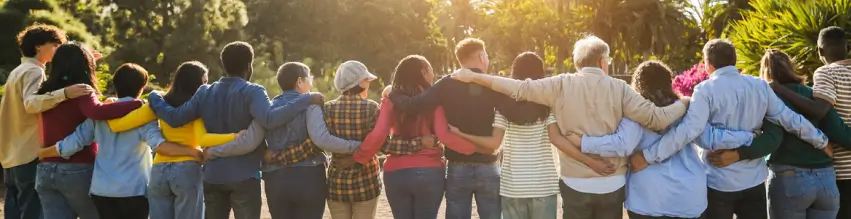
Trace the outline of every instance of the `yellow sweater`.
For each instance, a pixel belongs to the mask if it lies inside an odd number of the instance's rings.
[[[226,143],[235,139],[235,134],[217,134],[207,133],[203,122],[200,118],[192,122],[180,127],[172,127],[160,120],[160,125],[164,136],[167,141],[172,142],[191,147],[210,147],[220,145]],[[108,121],[110,128],[113,132],[119,132],[128,130],[139,127],[157,118],[151,108],[147,104],[121,118]],[[194,157],[188,156],[168,156],[157,153],[153,163],[179,162],[188,161],[197,161]]]

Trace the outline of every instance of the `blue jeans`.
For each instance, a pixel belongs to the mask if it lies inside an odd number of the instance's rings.
[[[472,201],[474,194],[476,201],[478,214],[480,218],[487,219],[496,219],[500,218],[501,210],[500,183],[500,168],[496,165],[470,166],[450,165],[448,167],[446,190],[446,201],[447,199],[446,212],[446,219],[470,219],[472,212]]]
[[[204,216],[204,209],[203,184],[200,163],[193,161],[186,161],[174,163],[160,163],[153,165],[151,173],[147,196],[150,208],[150,217],[160,219],[202,219]]]
[[[268,207],[272,218],[322,219],[324,213],[328,188],[326,185],[325,165],[319,165],[317,166],[295,167],[287,167],[270,172],[263,172],[263,179],[265,183],[266,194]]]
[[[525,219],[529,218],[540,219],[556,219],[557,215],[557,195],[551,195],[551,196],[531,198],[516,198],[502,197],[502,210],[503,219]]]
[[[445,185],[445,168],[412,168],[402,169],[384,173],[384,181],[386,190],[386,194],[394,219],[436,219],[443,197]]]
[[[839,191],[836,182],[835,168],[831,167],[816,169],[804,169],[786,165],[772,164],[771,169],[775,173],[769,185],[770,209],[771,219],[832,219],[836,218],[840,205]]]
[[[78,217],[82,219],[99,219],[97,208],[89,196],[91,182],[94,166],[93,164],[66,163],[47,162],[38,164],[36,182],[35,188],[39,195],[41,202],[44,218],[53,219],[74,219]]]
[[[4,211],[4,218],[11,219],[39,219],[43,218],[41,205],[38,194],[35,189],[35,183],[38,160],[35,160],[29,163],[9,168],[4,168],[4,181],[6,188]]]

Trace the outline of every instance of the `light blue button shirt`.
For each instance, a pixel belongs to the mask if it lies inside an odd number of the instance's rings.
[[[149,181],[152,163],[152,150],[166,141],[162,135],[157,121],[155,120],[140,127],[119,133],[112,132],[108,125],[107,121],[95,121],[88,119],[76,128],[75,132],[56,144],[61,156],[67,158],[94,142],[98,142],[98,148],[90,190],[90,194],[106,197],[129,197],[146,195],[146,188]],[[133,100],[133,98],[124,97],[118,100],[119,102]]]
[[[746,75],[741,75],[735,67],[729,66],[718,69],[705,81],[695,87],[689,108],[681,123],[665,134],[657,144],[648,148],[643,151],[646,160],[651,164],[660,163],[672,156],[703,132],[707,124],[732,130],[752,131],[761,127],[763,118],[780,125],[787,131],[797,135],[803,140],[820,149],[825,147],[828,141],[827,137],[802,116],[789,109],[773,92],[766,82],[757,78]],[[768,170],[764,159],[755,159],[738,162],[723,168],[716,168],[709,165],[708,187],[717,190],[727,192],[739,191],[759,185],[767,179]]]
[[[753,133],[745,131],[733,131],[707,126],[703,133],[695,140],[696,144],[690,143],[669,158],[660,163],[650,165],[640,172],[628,175],[626,189],[627,195],[625,206],[628,210],[645,216],[662,217],[697,218],[707,209],[706,170],[698,154],[697,144],[703,145],[712,149],[736,148],[742,145],[748,145],[752,142]],[[624,118],[620,123],[615,134],[597,137],[583,136],[581,144],[583,153],[597,154],[606,157],[618,157],[630,155],[636,147],[640,150],[644,150],[654,145],[663,136],[631,120]]]

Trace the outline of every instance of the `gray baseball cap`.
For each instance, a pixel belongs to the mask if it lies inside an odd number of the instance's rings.
[[[336,72],[336,75],[334,79],[334,86],[337,90],[341,92],[346,91],[360,84],[365,78],[371,81],[378,78],[374,74],[370,73],[364,64],[358,61],[354,61],[350,60],[345,62],[340,65]]]

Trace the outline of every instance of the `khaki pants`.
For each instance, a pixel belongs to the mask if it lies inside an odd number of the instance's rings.
[[[378,199],[377,197],[371,200],[360,202],[346,202],[328,201],[328,205],[331,216],[332,219],[371,219],[375,218],[376,213],[377,209],[377,203]]]

